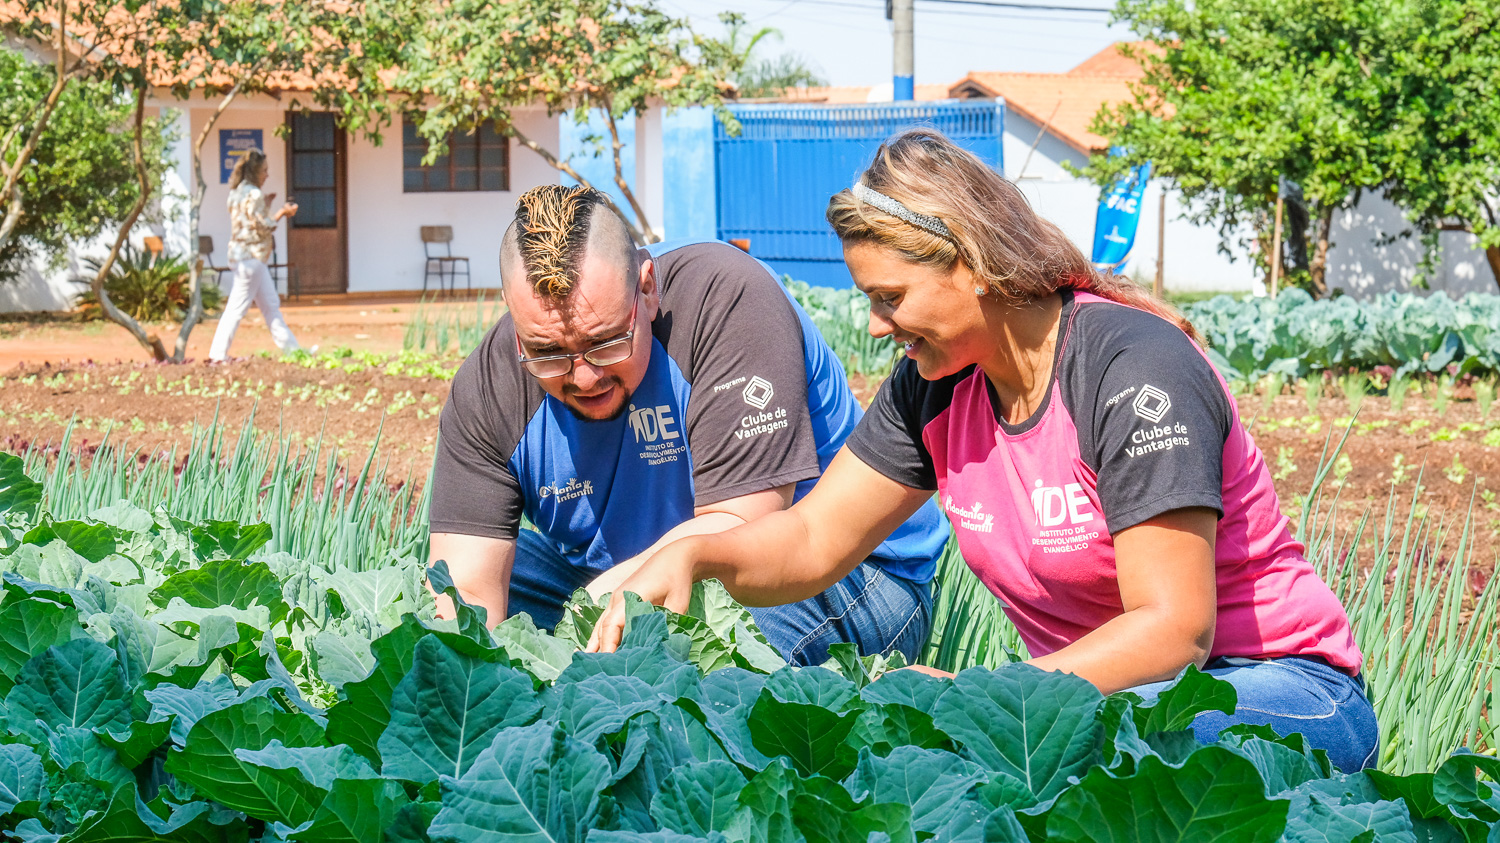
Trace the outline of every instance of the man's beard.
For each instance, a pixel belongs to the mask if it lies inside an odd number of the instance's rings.
[[[633,395],[633,390],[626,389],[622,381],[615,379],[613,383],[614,391],[620,395],[617,406],[610,411],[606,416],[598,417],[587,415],[569,401],[570,395],[565,387],[563,392],[564,396],[563,405],[577,419],[590,422],[599,421],[612,421],[622,416],[629,406],[630,400]]]

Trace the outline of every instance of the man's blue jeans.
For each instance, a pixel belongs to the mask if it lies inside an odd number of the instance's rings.
[[[1196,717],[1192,726],[1199,743],[1214,743],[1222,729],[1238,724],[1270,725],[1278,734],[1302,733],[1312,747],[1325,750],[1336,768],[1348,774],[1377,765],[1379,742],[1378,725],[1361,677],[1352,677],[1317,658],[1286,657],[1264,660],[1219,657],[1208,661],[1205,672],[1234,685],[1238,697],[1234,715],[1208,711]],[[1128,689],[1152,702],[1173,682],[1157,682]]]
[[[891,575],[868,560],[823,593],[803,601],[779,606],[749,608],[750,613],[771,644],[793,665],[817,665],[827,660],[830,645],[848,641],[857,645],[861,655],[901,653],[914,662],[930,634],[932,604],[930,584],[919,584]],[[571,564],[557,549],[534,531],[522,529],[518,535],[508,601],[508,614],[528,613],[539,628],[552,630],[561,618],[562,606],[574,591],[588,584],[600,572]]]

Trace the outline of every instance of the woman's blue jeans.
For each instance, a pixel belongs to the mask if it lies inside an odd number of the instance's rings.
[[[1203,671],[1235,686],[1238,701],[1233,716],[1214,711],[1197,715],[1192,727],[1200,744],[1216,741],[1221,730],[1236,724],[1268,725],[1282,736],[1299,731],[1313,748],[1325,750],[1335,767],[1348,774],[1374,766],[1378,762],[1379,738],[1378,726],[1362,677],[1352,677],[1315,657],[1286,657],[1263,660],[1221,657],[1210,660]],[[1157,682],[1128,689],[1151,702],[1173,682]]]
[[[861,655],[901,653],[914,663],[931,631],[932,596],[930,584],[919,584],[889,574],[868,560],[823,593],[798,603],[748,609],[771,644],[793,665],[819,665],[828,659],[828,647],[839,642],[855,643]],[[510,615],[526,612],[537,626],[551,631],[560,619],[563,605],[571,596],[601,572],[573,565],[551,544],[534,531],[522,529],[518,535],[507,608]]]

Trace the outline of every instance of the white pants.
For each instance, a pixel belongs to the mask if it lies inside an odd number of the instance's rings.
[[[256,304],[268,326],[275,344],[284,352],[295,350],[300,347],[280,311],[278,293],[266,265],[258,260],[246,259],[234,263],[232,288],[215,332],[209,354],[210,360],[221,361],[225,359],[241,320],[247,312],[252,301]]]

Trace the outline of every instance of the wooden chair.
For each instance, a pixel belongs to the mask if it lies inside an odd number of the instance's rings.
[[[472,293],[472,282],[470,272],[470,258],[451,255],[452,226],[443,226],[422,226],[420,230],[426,263],[424,268],[423,291],[425,295],[430,278],[437,276],[440,291],[446,278],[449,286],[448,292],[453,292],[460,263],[465,277],[467,290]],[[440,244],[444,254],[434,254]]]
[[[274,285],[279,285],[283,275],[285,276],[287,293],[287,298],[300,298],[300,281],[295,262],[280,262],[278,247],[273,239],[273,249],[272,262],[267,265]]]
[[[213,239],[210,235],[199,235],[199,250],[200,272],[206,272],[211,271],[216,273],[216,286],[222,288],[222,278],[225,273],[231,271],[228,266],[215,266],[212,262],[212,253],[214,248]]]

